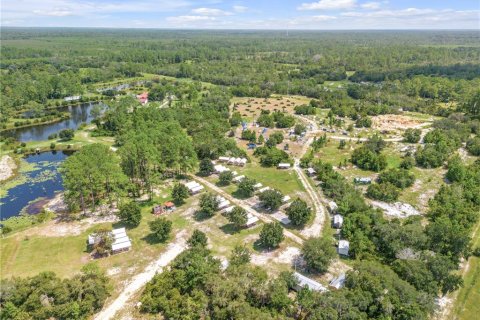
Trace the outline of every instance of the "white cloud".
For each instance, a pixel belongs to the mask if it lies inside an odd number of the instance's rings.
[[[233,6],[233,10],[238,13],[244,13],[248,11],[248,7],[244,6],[237,5]]]
[[[33,12],[34,14],[42,16],[46,16],[61,17],[70,16],[74,15],[73,11],[71,11],[67,9],[55,9],[51,11],[35,10]]]
[[[191,15],[185,15],[181,16],[177,16],[167,17],[165,21],[170,22],[176,24],[183,24],[192,22],[205,21],[214,21],[217,19],[214,17],[207,16]]]
[[[379,2],[368,2],[361,5],[361,7],[365,9],[375,10],[380,8],[381,7],[381,3]]]
[[[227,16],[232,15],[232,13],[227,11],[219,10],[221,9],[211,8],[197,8],[192,10],[192,13],[197,15],[212,16]]]
[[[331,10],[344,9],[348,9],[352,8],[356,6],[356,0],[321,0],[317,2],[307,3],[303,3],[296,9],[301,10]]]
[[[313,16],[310,18],[314,21],[328,21],[337,19],[338,18],[334,16],[324,15],[315,15],[317,16]]]

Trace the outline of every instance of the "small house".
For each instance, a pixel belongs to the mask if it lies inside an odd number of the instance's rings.
[[[258,190],[258,193],[262,193],[266,191],[271,189],[271,188],[267,186],[265,187],[264,187]]]
[[[346,274],[344,273],[339,276],[332,279],[333,280],[329,283],[329,287],[336,290],[340,289],[344,286],[346,278]]]
[[[232,179],[233,182],[236,183],[237,183],[243,180],[244,178],[245,180],[245,176],[243,175],[239,175],[241,176],[237,176]]]
[[[190,189],[190,192],[192,195],[200,193],[204,188],[203,186],[199,185]]]
[[[345,240],[340,240],[338,244],[338,248],[337,250],[339,255],[348,256],[349,256],[349,241]]]
[[[221,158],[220,156],[218,160],[221,162],[228,162],[230,158],[228,157],[226,157],[222,156]]]
[[[288,169],[292,166],[288,163],[279,163],[277,167],[279,169]]]
[[[236,206],[230,206],[226,208],[222,211],[223,216],[224,215],[226,215],[230,213],[235,207]]]
[[[259,189],[263,187],[263,184],[261,183],[257,183],[253,186],[255,190]]]
[[[328,206],[330,213],[334,214],[336,213],[338,209],[338,205],[334,201],[330,201],[328,204]]]
[[[163,213],[163,207],[160,205],[155,205],[152,209],[152,214],[157,215],[159,215]]]
[[[354,178],[354,183],[359,184],[364,184],[362,185],[370,184],[372,181],[372,179],[368,177],[358,177]]]
[[[244,226],[244,227],[248,228],[254,226],[259,220],[258,218],[250,213],[247,213],[247,221]]]
[[[294,275],[295,280],[296,279],[297,283],[295,287],[294,286],[294,290],[299,291],[303,288],[307,288],[313,291],[324,292],[328,291],[327,290],[323,285],[314,280],[300,274],[301,273],[295,272]]]
[[[311,177],[315,175],[316,173],[316,171],[312,168],[310,167],[306,169],[307,175]]]
[[[164,203],[164,208],[166,212],[171,212],[175,210],[176,208],[175,204],[173,202],[169,201]]]
[[[343,216],[339,214],[335,214],[333,217],[333,224],[332,222],[333,228],[340,229],[342,228],[343,224]]]
[[[220,165],[215,165],[214,168],[214,172],[218,174],[221,174],[219,173],[230,171],[230,169],[224,166],[219,164]]]
[[[81,96],[79,95],[75,96],[68,96],[64,98],[64,101],[70,102],[73,101],[77,101],[81,99]]]
[[[218,207],[218,210],[224,209],[230,206],[230,202],[223,197],[218,195],[216,199],[218,203],[217,209]]]

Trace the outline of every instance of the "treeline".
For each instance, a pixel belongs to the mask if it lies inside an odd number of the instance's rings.
[[[301,289],[296,296],[289,293],[298,286],[297,281],[290,272],[282,272],[277,278],[270,278],[264,269],[249,263],[251,254],[247,248],[240,246],[235,247],[229,259],[229,263],[226,269],[221,269],[221,264],[206,247],[207,241],[197,241],[193,237],[188,242],[191,247],[179,255],[172,263],[169,269],[156,276],[147,285],[141,297],[141,312],[160,315],[166,319],[206,318],[219,319],[309,319],[313,320],[334,319],[427,319],[433,308],[433,300],[402,279],[389,268],[377,262],[357,262],[353,271],[348,272],[344,289],[322,293]]]
[[[86,319],[95,313],[101,310],[105,301],[110,295],[112,288],[108,278],[95,264],[87,264],[82,269],[81,273],[71,278],[62,279],[51,272],[43,272],[33,277],[5,279],[1,280],[0,309],[0,319],[33,319],[37,320],[52,319]]]
[[[407,108],[419,108],[423,106],[416,98],[456,101],[469,92],[479,77],[478,50],[470,45],[476,42],[475,32],[463,31],[448,33],[412,32],[361,32],[357,33],[331,32],[293,32],[287,36],[278,32],[248,32],[230,31],[214,32],[127,30],[92,30],[90,34],[80,30],[37,29],[39,30],[7,29],[2,34],[2,39],[12,39],[2,46],[0,69],[2,69],[1,90],[3,98],[2,113],[14,110],[30,102],[45,104],[50,100],[95,90],[94,85],[103,82],[138,76],[144,73],[168,75],[180,78],[188,78],[228,86],[231,93],[236,96],[248,96],[267,97],[273,93],[286,94],[296,94],[323,99],[324,92],[332,90],[345,92],[345,88],[325,86],[330,82],[349,79],[355,82],[380,82],[390,85],[372,91],[367,107],[378,105]],[[426,85],[412,87],[408,82],[418,76]],[[39,45],[38,38],[43,40],[48,39],[49,46]],[[455,85],[438,84],[446,81],[454,81]],[[22,39],[21,47],[16,43],[16,39]],[[431,65],[431,61],[440,61],[439,65]],[[406,102],[404,96],[412,97]],[[67,47],[64,39],[69,39]]]

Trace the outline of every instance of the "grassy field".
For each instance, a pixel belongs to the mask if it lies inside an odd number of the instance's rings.
[[[56,229],[54,220],[20,232],[9,235],[1,239],[2,259],[1,263],[2,277],[34,275],[42,271],[53,271],[62,277],[67,277],[79,271],[82,266],[91,260],[86,249],[86,241],[88,234],[100,227],[122,227],[122,223],[107,223],[91,225],[87,228],[79,228],[79,232],[72,232],[63,236],[55,235]],[[97,260],[99,264],[106,270],[118,266],[139,267],[144,265],[158,255],[165,245],[160,243],[154,243],[149,235],[148,222],[156,219],[151,213],[152,204],[145,204],[142,209],[142,223],[137,227],[126,231],[132,242],[132,251]],[[167,217],[172,220],[175,231],[186,227],[186,219],[180,214],[186,209],[190,207],[195,198],[192,198],[176,212]],[[156,197],[154,203],[162,202],[168,199],[169,195]],[[74,222],[69,225],[81,226],[83,222]],[[169,189],[162,190],[162,195],[169,194]]]
[[[480,312],[480,304],[478,303],[480,300],[480,257],[469,257],[469,267],[464,277],[464,286],[459,291],[454,306],[453,311],[454,319],[464,320],[477,319]],[[480,233],[477,227],[477,231],[473,243],[473,248],[477,248],[480,247]]]

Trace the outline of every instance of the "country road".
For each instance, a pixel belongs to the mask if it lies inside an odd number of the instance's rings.
[[[99,313],[95,315],[94,319],[99,320],[104,320],[115,319],[116,313],[122,309],[131,297],[137,293],[141,289],[158,273],[162,272],[164,267],[168,265],[172,261],[182,252],[186,249],[186,237],[187,233],[184,229],[176,235],[176,240],[168,245],[166,251],[161,254],[158,259],[147,266],[142,273],[136,275],[128,285],[124,289],[117,298],[103,308]]]

